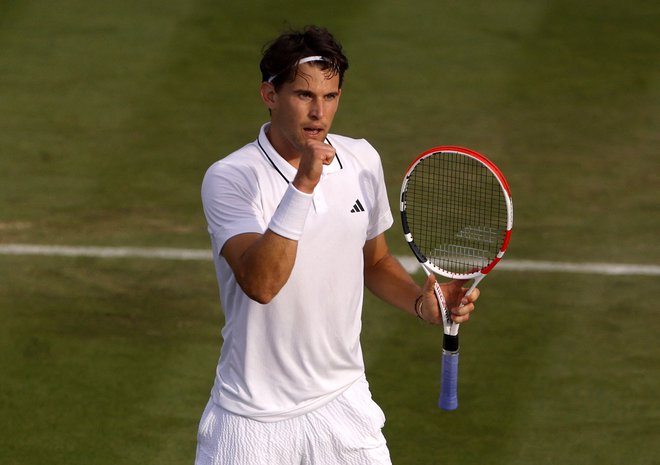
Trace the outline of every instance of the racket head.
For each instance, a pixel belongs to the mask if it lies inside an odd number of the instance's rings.
[[[468,279],[482,278],[501,260],[508,246],[513,224],[513,204],[509,186],[503,174],[492,161],[475,151],[458,146],[438,146],[425,151],[410,164],[403,179],[400,198],[400,210],[405,239],[419,262],[433,272],[451,279]]]

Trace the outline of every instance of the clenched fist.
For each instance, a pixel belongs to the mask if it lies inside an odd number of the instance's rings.
[[[302,192],[309,193],[313,192],[320,179],[323,169],[323,165],[329,165],[334,158],[336,152],[333,147],[320,141],[312,139],[308,139],[302,151],[302,155],[299,164],[297,173],[293,181],[294,186]]]

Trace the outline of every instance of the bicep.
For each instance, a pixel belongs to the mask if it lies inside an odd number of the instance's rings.
[[[397,281],[408,279],[409,277],[396,258],[391,255],[384,233],[381,233],[375,237],[366,241],[363,249],[364,261],[364,276],[366,286],[373,292],[375,287],[381,287],[383,282],[397,284]]]
[[[366,242],[363,250],[364,256],[364,277],[366,287],[375,295],[386,302],[408,312],[413,306],[414,301],[421,291],[419,287],[398,261],[390,252],[384,234],[381,234]]]
[[[366,241],[363,249],[365,277],[375,269],[379,262],[389,255],[389,248],[383,232],[373,238]]]

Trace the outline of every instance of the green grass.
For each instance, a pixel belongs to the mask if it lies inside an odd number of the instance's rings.
[[[351,61],[335,131],[369,140],[381,151],[394,212],[402,173],[414,156],[433,145],[463,145],[483,152],[501,166],[512,186],[516,212],[513,239],[506,258],[659,264],[660,132],[659,6],[646,2],[503,1],[335,2],[330,15],[328,5],[275,1],[224,2],[181,0],[168,2],[2,1],[0,8],[0,243],[209,247],[199,196],[201,178],[210,163],[253,139],[267,115],[258,98],[260,47],[288,24],[324,23],[340,38]],[[606,277],[500,271],[483,282],[483,297],[473,321],[463,328],[459,411],[448,413],[437,410],[440,333],[367,297],[363,341],[372,392],[387,414],[386,434],[395,464],[658,464],[660,420],[656,307],[660,294],[657,277]],[[197,423],[209,392],[220,343],[221,315],[212,263],[151,260],[0,256],[0,433],[0,464],[192,464]],[[387,235],[394,252],[408,253],[397,223]]]
[[[388,414],[386,432],[397,463],[589,464],[654,463],[659,449],[651,445],[657,432],[659,418],[653,399],[660,383],[652,370],[657,354],[654,348],[658,325],[653,301],[638,304],[633,316],[623,318],[620,311],[629,305],[621,299],[621,286],[641,292],[657,283],[657,278],[636,279],[623,277],[594,283],[592,277],[538,276],[513,273],[492,275],[484,289],[489,299],[482,303],[472,322],[462,330],[462,345],[459,410],[449,413],[434,408],[439,388],[439,338],[437,332],[395,313],[385,317],[374,307],[367,315],[366,325],[367,347],[382,346],[396,348],[367,353],[374,394]],[[458,444],[450,451],[447,444]]]
[[[186,463],[193,456],[196,425],[210,388],[210,378],[217,360],[220,318],[216,308],[217,294],[211,264],[99,260],[91,259],[35,259],[19,257],[2,259],[3,276],[7,276],[0,299],[2,321],[0,345],[3,386],[0,392],[3,418],[10,419],[0,425],[0,461],[7,464],[42,463],[82,464],[127,463]]]

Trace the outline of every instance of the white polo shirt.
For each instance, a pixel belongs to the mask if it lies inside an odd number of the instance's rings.
[[[225,322],[222,333],[224,339],[212,394],[213,400],[222,407],[237,414],[263,421],[277,421],[306,413],[328,402],[340,394],[365,373],[360,343],[361,317],[363,298],[363,245],[387,229],[393,224],[379,155],[368,142],[330,134],[326,141],[335,148],[337,154],[332,163],[324,168],[321,180],[315,189],[313,205],[309,212],[290,279],[269,304],[261,305],[244,294],[220,251],[228,238],[241,233],[264,232],[296,170],[275,151],[265,134],[268,123],[261,128],[258,139],[212,165],[206,173],[202,186],[202,199],[211,239]]]

